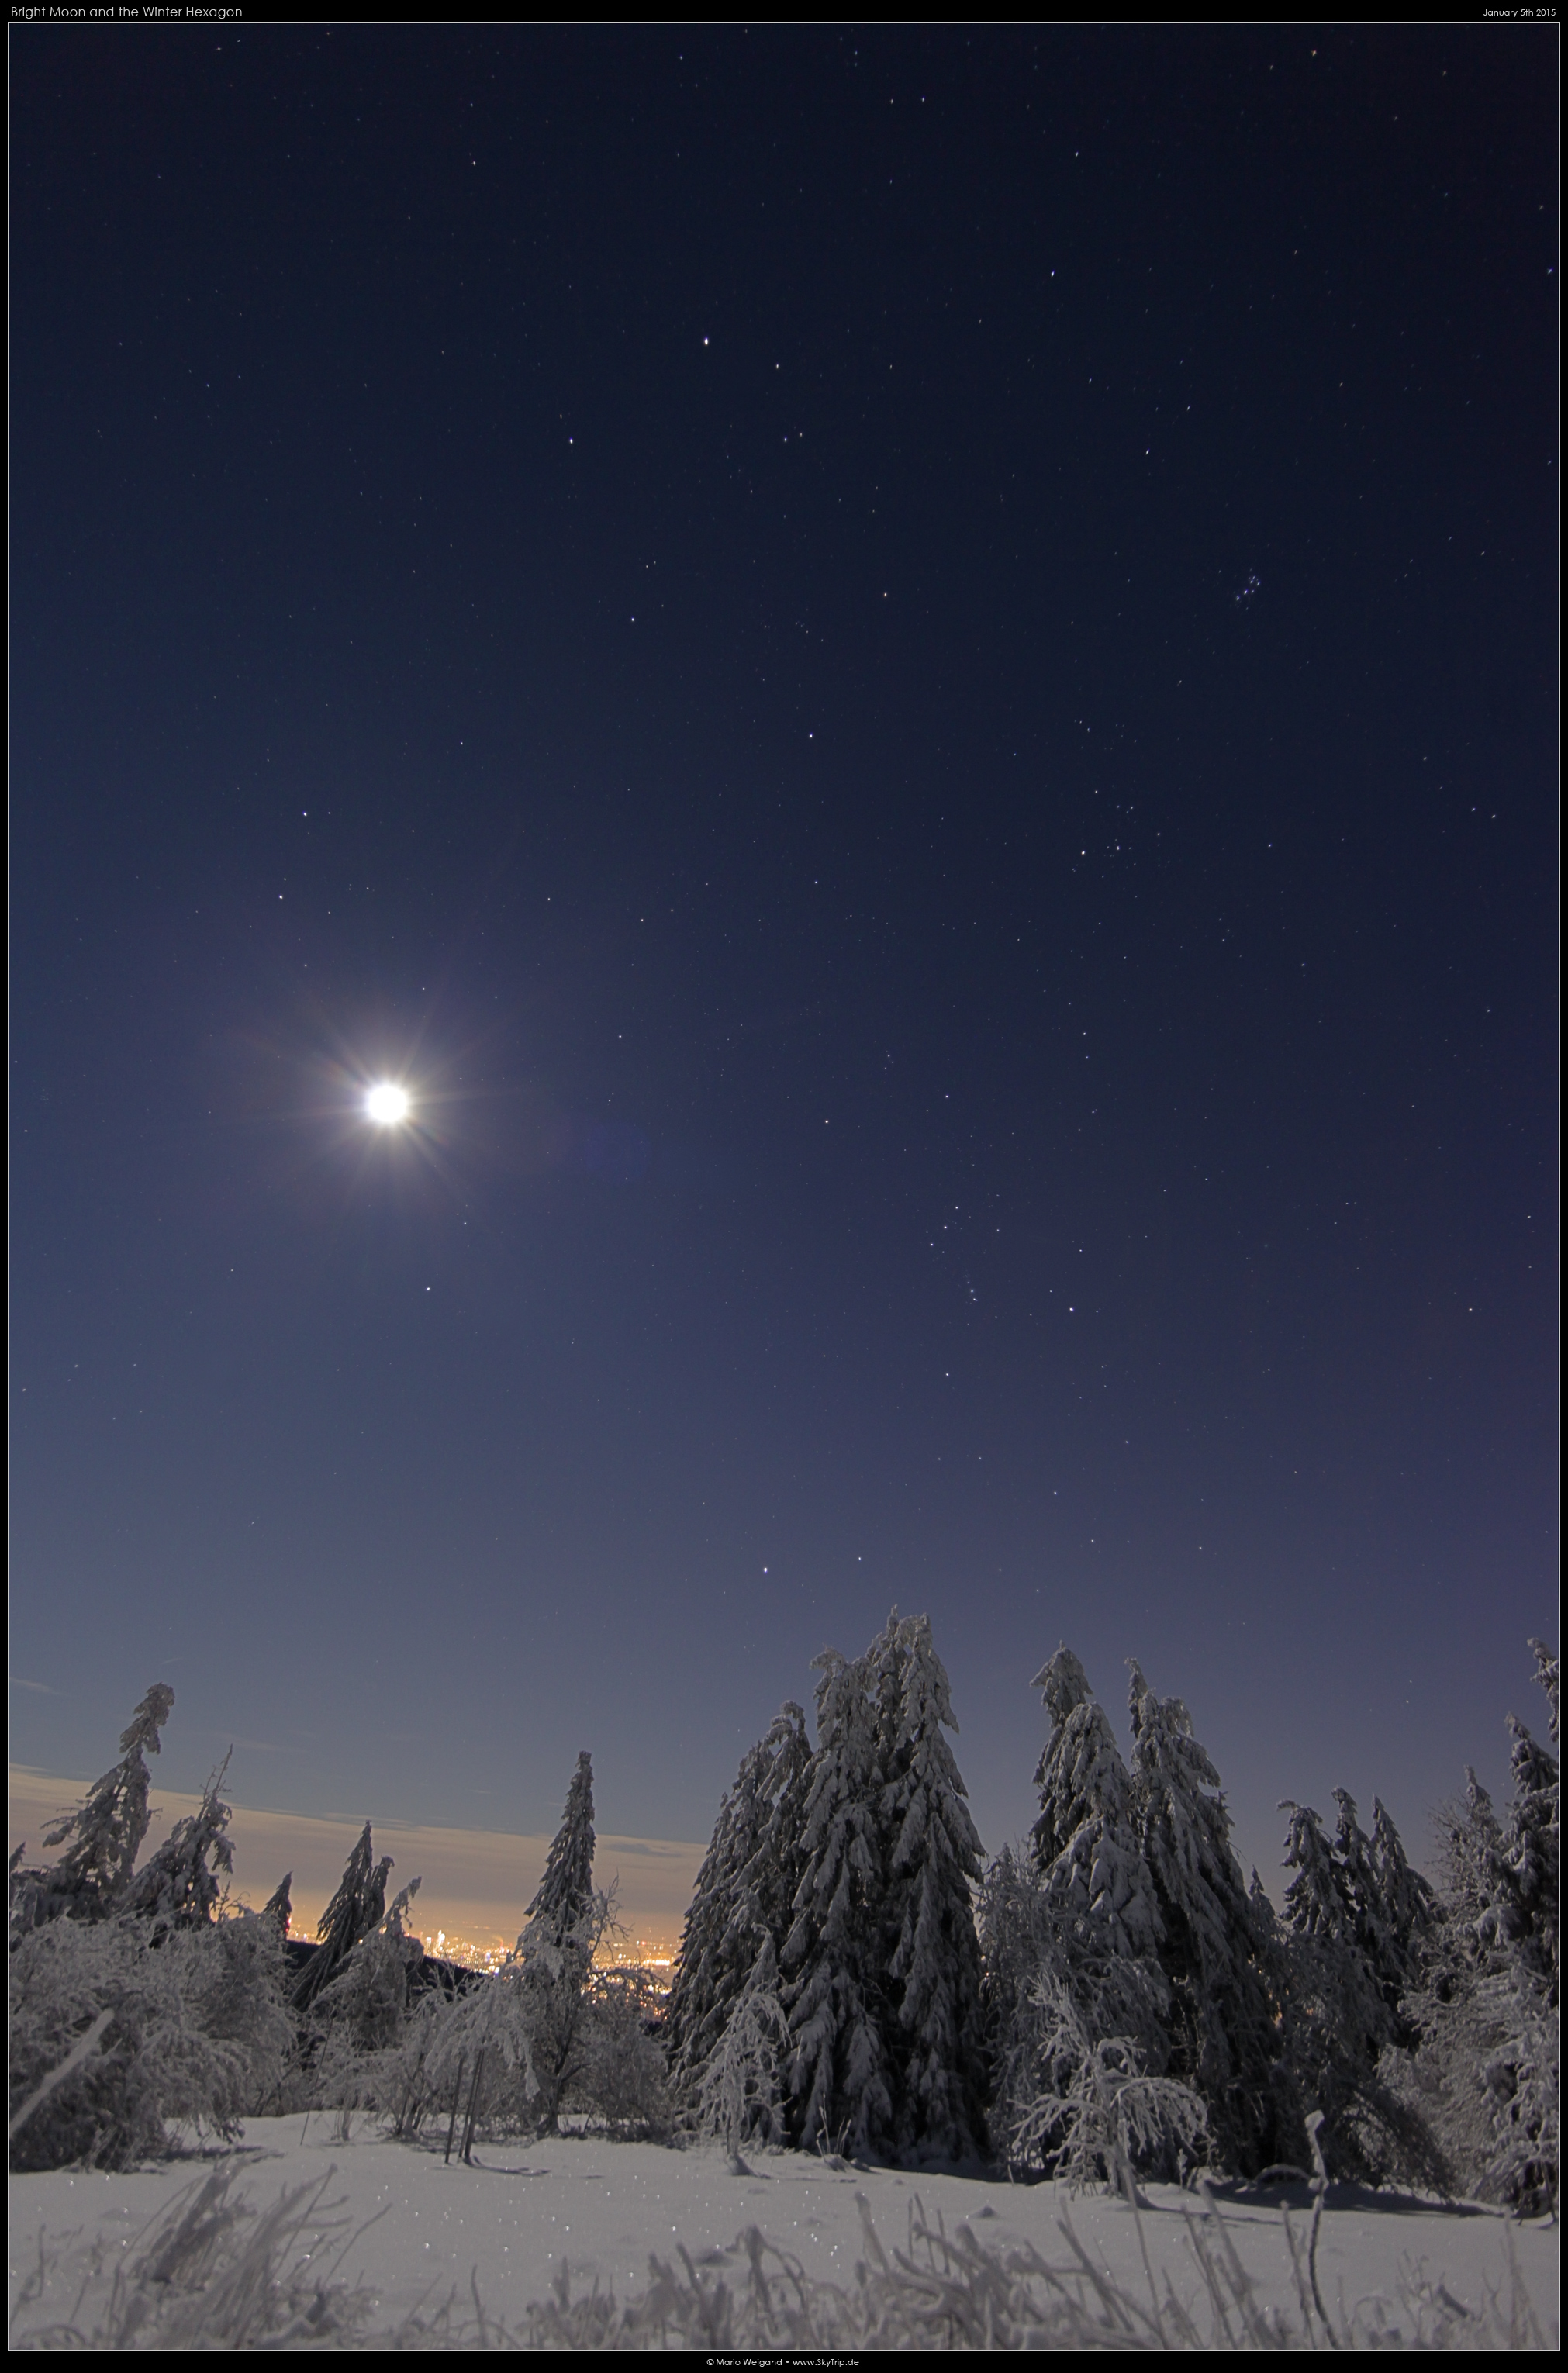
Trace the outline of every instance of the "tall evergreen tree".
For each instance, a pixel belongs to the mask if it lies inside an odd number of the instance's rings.
[[[347,1862],[340,1883],[318,1926],[318,1946],[302,1968],[294,1988],[295,2005],[301,2011],[308,2009],[337,1973],[357,1943],[379,1923],[384,1909],[386,1876],[393,1863],[388,1856],[373,1868],[371,1824],[367,1821]]]
[[[1279,1807],[1292,1815],[1281,1856],[1282,1866],[1297,1874],[1286,1888],[1284,1898],[1287,1927],[1294,1935],[1339,1937],[1345,1924],[1345,1908],[1336,1881],[1330,1848],[1316,1808],[1282,1799]]]
[[[974,1893],[981,1879],[980,1846],[955,1759],[942,1732],[956,1729],[947,1673],[936,1654],[927,1616],[898,1622],[895,1610],[883,1641],[899,1653],[880,1654],[879,1713],[884,1731],[878,1759],[884,1777],[877,1809],[887,1858],[883,1935],[897,2023],[885,2031],[893,2063],[895,2146],[901,2155],[945,2158],[973,2157],[984,2147],[986,2073],[981,2047],[980,1970]]]
[[[1532,1637],[1527,1642],[1536,1660],[1537,1669],[1535,1679],[1546,1694],[1549,1705],[1549,1735],[1554,1744],[1560,1742],[1560,1660],[1542,1640]]]
[[[1487,1923],[1495,1928],[1493,1908],[1504,1887],[1503,1864],[1505,1849],[1503,1832],[1490,1794],[1471,1766],[1466,1766],[1466,1791],[1462,1799],[1450,1801],[1440,1810],[1445,1897],[1451,1919],[1469,1932],[1476,1942],[1484,1942]]]
[[[1244,1877],[1231,1843],[1231,1825],[1217,1771],[1197,1737],[1185,1702],[1153,1692],[1135,1660],[1129,1660],[1133,1751],[1130,1772],[1141,1841],[1153,1879],[1164,1934],[1158,1952],[1173,1997],[1172,2072],[1195,2085],[1208,2110],[1210,2131],[1223,2158],[1248,2173],[1278,2157],[1277,2030],[1261,1942],[1256,1932]]]
[[[751,1857],[742,1868],[739,1885],[740,1911],[772,1938],[776,1962],[795,1921],[794,1900],[804,1866],[802,1849],[806,1808],[812,1780],[813,1751],[802,1709],[792,1701],[786,1702],[770,1728],[766,1743],[770,1759],[766,1782],[766,1819]]]
[[[229,1759],[228,1756],[209,1779],[197,1812],[177,1822],[165,1841],[130,1882],[123,1898],[125,1910],[152,1919],[156,1930],[205,1926],[214,1917],[223,1879],[232,1876],[234,1848],[227,1832],[232,1809],[218,1797]]]
[[[892,2109],[883,2027],[887,2009],[877,1950],[883,1921],[883,1877],[875,1802],[883,1777],[877,1759],[876,1707],[869,1692],[866,1660],[849,1662],[831,1649],[817,1658],[817,1737],[802,1835],[803,1867],[792,1905],[795,1916],[781,1957],[791,2036],[787,2077],[793,2138],[811,2147],[832,2147],[843,2135],[857,2153],[883,2148],[889,2140]]]
[[[1556,2008],[1560,1981],[1560,1878],[1561,1785],[1559,1760],[1538,1744],[1523,1723],[1510,1714],[1513,1794],[1502,1865],[1505,1882],[1511,1935],[1525,1966],[1548,1983],[1551,2008]],[[1537,1679],[1547,1692],[1550,1709],[1550,1735],[1555,1744],[1559,1740],[1560,1713],[1559,1664],[1539,1640],[1528,1642],[1537,1659]]]
[[[1400,1974],[1397,1944],[1374,1865],[1372,1841],[1361,1829],[1355,1802],[1344,1789],[1336,1787],[1332,1792],[1338,1813],[1330,1859],[1332,1879],[1342,1907],[1341,1931],[1354,1941],[1387,2003],[1397,1998]]]
[[[1075,1654],[1062,1644],[1036,1677],[1051,1724],[1035,1775],[1041,1806],[1025,1859],[1005,1849],[986,1876],[981,1907],[988,2028],[997,2073],[992,2127],[1012,2158],[1052,2166],[1083,2128],[1082,2092],[1099,2086],[1106,2052],[1128,2081],[1161,2080],[1168,2057],[1169,1988],[1157,1956],[1164,1934],[1150,1870],[1138,1834],[1131,1783],[1109,1723]],[[1199,2125],[1203,2114],[1194,2097],[1188,2105]],[[1163,2131],[1155,2145],[1163,2155],[1171,2137]]]
[[[697,1876],[666,2007],[665,2028],[673,2071],[687,2091],[698,2086],[766,1942],[774,1965],[792,1921],[791,1901],[800,1876],[799,1843],[804,1807],[804,1780],[811,1755],[802,1708],[787,1701],[764,1739],[748,1751],[721,1803],[710,1844]]]
[[[1297,2101],[1325,2112],[1323,2144],[1331,2171],[1354,2180],[1376,2180],[1389,2155],[1406,2149],[1394,2100],[1376,2075],[1379,2057],[1395,2034],[1395,2020],[1368,1950],[1381,1931],[1363,1916],[1366,1874],[1365,1844],[1348,1797],[1340,1807],[1338,1855],[1315,1808],[1284,1800],[1291,1817],[1282,1860],[1294,1876],[1286,1889],[1282,1968],[1284,2040]],[[1275,2156],[1302,2164],[1301,2144],[1285,2135]]]
[[[582,1751],[568,1788],[561,1824],[552,1842],[540,1885],[528,1907],[527,1923],[517,1946],[521,2012],[529,2033],[529,2052],[536,2092],[535,2107],[544,2131],[554,2133],[568,2089],[582,2073],[587,2044],[587,1993],[593,1958],[610,1920],[608,1899],[593,1890],[594,1814],[591,1757]]]
[[[422,1882],[417,1876],[396,1894],[391,1908],[364,1935],[344,1958],[331,1981],[318,1994],[317,2010],[330,2030],[336,2077],[353,2077],[366,2054],[391,2050],[399,2042],[408,2006],[410,1981],[425,1957],[421,1938],[405,1933],[404,1917]],[[341,2098],[352,2098],[352,2088]]]
[[[1556,1762],[1513,1716],[1513,1802],[1501,1822],[1485,1788],[1469,1768],[1465,1798],[1443,1808],[1437,1820],[1445,1861],[1442,1915],[1420,1935],[1420,1981],[1401,2005],[1401,2014],[1420,2030],[1419,2047],[1387,2072],[1436,2139],[1456,2186],[1530,2215],[1554,2206],[1558,2191],[1560,2098],[1557,1862],[1560,1782]],[[1547,1693],[1552,1738],[1558,1730],[1559,1667],[1544,1642],[1531,1640],[1539,1681]]]
[[[362,1935],[378,1926],[385,1914],[388,1876],[394,1865],[392,1856],[382,1856],[371,1874],[364,1905]]]
[[[159,1734],[171,1710],[175,1692],[161,1682],[150,1687],[121,1736],[121,1760],[96,1782],[81,1806],[59,1818],[43,1835],[46,1847],[65,1846],[53,1873],[53,1890],[76,1911],[89,1917],[113,1911],[132,1874],[135,1859],[149,1825],[148,1795],[150,1783],[145,1755],[160,1751]]]
[[[562,1821],[550,1848],[541,1882],[526,1911],[529,1923],[536,1923],[536,1940],[563,1944],[577,1928],[592,1899],[592,1868],[595,1846],[591,1762],[588,1752],[582,1751],[568,1788]]]
[[[1436,1915],[1436,1900],[1426,1881],[1411,1870],[1395,1825],[1379,1800],[1375,1799],[1373,1837],[1369,1839],[1360,1828],[1355,1802],[1343,1789],[1333,1790],[1338,1811],[1335,1837],[1328,1853],[1330,1878],[1341,1908],[1333,1930],[1357,1948],[1389,2014],[1389,2033],[1398,2039],[1403,2032],[1398,2006],[1403,1994],[1417,1981],[1422,1939],[1430,1932]]]
[[[1380,1800],[1375,1797],[1371,1859],[1372,1870],[1390,1936],[1389,1978],[1399,1990],[1407,1989],[1418,1980],[1424,1946],[1434,1935],[1441,1918],[1441,1907],[1432,1885],[1410,1864],[1398,1830]]]
[[[1047,1898],[1083,1952],[1095,1960],[1107,1953],[1126,1959],[1153,1958],[1164,1936],[1153,1878],[1137,1830],[1131,1784],[1105,1710],[1094,1697],[1082,1664],[1071,1651],[1061,1645],[1030,1685],[1041,1689],[1053,1724],[1035,1775],[1042,1809],[1031,1833],[1035,1859],[1046,1883]]]
[[[283,1939],[287,1937],[292,1907],[291,1902],[292,1871],[286,1874],[262,1909],[260,1917],[273,1923]]]

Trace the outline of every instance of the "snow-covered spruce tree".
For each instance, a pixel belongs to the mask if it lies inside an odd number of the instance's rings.
[[[1504,1888],[1504,1834],[1489,1794],[1472,1767],[1466,1766],[1466,1793],[1435,1807],[1431,1820],[1439,1857],[1438,1916],[1423,1939],[1421,1973],[1404,2005],[1422,2033],[1410,2067],[1413,2085],[1452,2163],[1458,2189],[1468,2190],[1485,2161],[1491,2110],[1480,2087],[1480,2066],[1501,2038],[1495,2022],[1479,2014],[1475,2001],[1477,1980],[1502,1966],[1502,1935],[1493,1908]]]
[[[1490,2099],[1493,2143],[1477,2187],[1481,2196],[1505,2202],[1525,2215],[1556,2209],[1560,2179],[1560,1766],[1516,1717],[1509,1716],[1513,1791],[1501,1860],[1499,1897],[1476,1923],[1482,1958],[1477,1993],[1502,2030],[1499,2040],[1483,2061],[1482,2076]],[[1560,1666],[1542,1642],[1531,1639],[1538,1680],[1548,1695],[1550,1735],[1556,1745],[1560,1736]]]
[[[30,1916],[34,1897],[34,1875],[22,1866],[27,1845],[24,1840],[13,1849],[8,1859],[8,1935],[14,1941],[33,1923]]]
[[[989,2125],[998,2151],[1010,2159],[1024,2157],[1017,2140],[1036,2101],[1051,2083],[1041,2019],[1032,2007],[1034,1992],[1044,1965],[1059,1966],[1055,1922],[1050,1911],[1042,1877],[1027,1853],[1015,1853],[1008,1843],[985,1869],[977,1911],[982,1970],[983,2030],[991,2078]]]
[[[1133,1825],[1130,1783],[1104,1708],[1094,1700],[1080,1659],[1062,1645],[1036,1677],[1051,1725],[1035,1776],[1041,1807],[1025,1857],[1005,1849],[987,1875],[980,1903],[987,2025],[994,2067],[992,2129],[1001,2145],[1021,2163],[1052,2162],[1076,2127],[1062,2105],[1082,2074],[1071,2044],[1076,2034],[1123,2040],[1140,2072],[1161,2075],[1165,2067],[1168,1990],[1156,1956],[1163,1931],[1150,1874]]]
[[[673,2079],[689,2098],[696,2098],[731,2015],[747,1990],[766,1943],[774,1962],[792,1923],[791,1901],[801,1875],[799,1850],[811,1749],[801,1707],[787,1701],[764,1739],[748,1751],[721,1803],[710,1844],[698,1873],[664,2016]]]
[[[151,1920],[155,1936],[166,1929],[205,1926],[216,1915],[221,1880],[232,1876],[233,1845],[227,1834],[232,1808],[218,1797],[229,1759],[228,1756],[209,1779],[197,1812],[177,1822],[165,1841],[127,1884],[123,1896],[124,1910]]]
[[[1457,1921],[1479,1941],[1480,1923],[1504,1892],[1503,1866],[1505,1849],[1504,1834],[1490,1794],[1472,1767],[1466,1765],[1466,1794],[1439,1806],[1434,1816],[1442,1858],[1443,1900],[1450,1921]]]
[[[55,1821],[44,1833],[45,1847],[64,1849],[49,1873],[35,1873],[30,1909],[32,1918],[52,1918],[66,1911],[80,1918],[100,1918],[118,1908],[149,1825],[147,1754],[160,1751],[159,1734],[171,1710],[175,1694],[168,1685],[155,1682],[141,1701],[121,1737],[121,1760],[96,1782],[81,1806]]]
[[[970,2157],[984,2150],[986,2079],[974,1893],[981,1877],[981,1848],[955,1759],[942,1732],[956,1729],[947,1674],[934,1649],[929,1617],[898,1620],[896,1610],[869,1654],[878,1713],[880,1768],[883,1776],[876,1808],[883,1846],[883,1950],[892,2018],[883,2030],[890,2064],[894,2147],[905,2159]]]
[[[331,1981],[355,1946],[383,1917],[387,1875],[393,1865],[390,1855],[372,1867],[371,1825],[368,1820],[347,1863],[339,1885],[318,1926],[318,1945],[300,1971],[294,1989],[295,2006],[303,2014]]]
[[[1510,1923],[1522,1964],[1546,1983],[1553,2008],[1557,2004],[1560,1983],[1560,1879],[1561,1791],[1559,1760],[1535,1741],[1527,1726],[1511,1714],[1513,1796],[1503,1864],[1512,1917]],[[1537,1661],[1537,1678],[1550,1701],[1549,1734],[1555,1745],[1560,1737],[1560,1665],[1541,1641],[1528,1642]]]
[[[544,1872],[527,1910],[528,1922],[538,1924],[538,1942],[549,1935],[560,1942],[575,1933],[592,1895],[592,1870],[595,1844],[591,1755],[582,1751],[568,1788],[562,1821],[549,1849]]]
[[[287,1938],[292,1911],[291,1897],[292,1871],[286,1874],[262,1909],[260,1916],[272,1922],[276,1927],[281,1937]]]
[[[1093,1696],[1083,1667],[1074,1654],[1062,1645],[1036,1677],[1053,1724],[1035,1775],[1042,1809],[1031,1833],[1035,1864],[1045,1880],[1047,1898],[1071,1935],[1079,1936],[1096,1963],[1107,1953],[1127,1960],[1153,1959],[1164,1935],[1154,1884],[1138,1833],[1131,1783],[1104,1709]]]
[[[406,2097],[397,2114],[404,2128],[436,2106],[462,2130],[464,2156],[481,2132],[556,2131],[563,2114],[577,2110],[624,2131],[665,2132],[670,2114],[660,2049],[645,2030],[655,2005],[646,1973],[595,1967],[599,1946],[616,1927],[613,1894],[592,1888],[593,1811],[591,1759],[583,1753],[568,1791],[564,1816],[516,1946],[497,1973],[457,1993],[430,1990],[416,2004],[403,2047]]]
[[[314,2001],[314,2019],[323,2038],[315,2073],[314,2098],[325,2108],[372,2107],[397,2112],[406,2083],[402,2051],[413,1976],[425,1957],[421,1939],[405,1933],[404,1917],[421,1881],[416,1876],[396,1897],[382,1919],[350,1950]]]
[[[1375,1796],[1370,1861],[1373,1882],[1378,1896],[1389,1940],[1383,1974],[1385,1985],[1394,1987],[1393,2007],[1401,1996],[1419,1982],[1429,1946],[1435,1935],[1443,1912],[1433,1886],[1410,1865],[1396,1827],[1380,1800]]]
[[[521,1996],[529,2040],[528,2054],[539,2118],[544,2131],[555,2132],[566,2095],[583,2068],[588,2041],[584,2022],[588,1981],[593,1958],[613,1917],[607,1899],[595,1895],[592,1883],[594,1845],[591,1759],[584,1750],[569,1784],[561,1823],[548,1853],[544,1873],[528,1908],[526,1923],[517,1946]]]
[[[877,1758],[877,1706],[869,1689],[866,1659],[850,1662],[830,1648],[816,1659],[817,1747],[812,1764],[801,1840],[803,1866],[793,1901],[794,1918],[780,1958],[790,2026],[790,2047],[786,2075],[790,2137],[798,2145],[830,2150],[846,2145],[859,2155],[890,2146],[893,2108],[883,2029],[889,2014],[880,1951],[886,1912],[877,1800],[883,1778]]]
[[[1348,1797],[1341,1806],[1339,1836],[1350,1847],[1349,1856],[1337,1855],[1314,1808],[1285,1800],[1291,1818],[1283,1852],[1284,1866],[1296,1874],[1286,1890],[1280,1983],[1284,2055],[1297,2109],[1319,2108],[1326,2118],[1320,2139],[1331,2174],[1375,2183],[1390,2178],[1438,2189],[1448,2188],[1448,2174],[1440,2149],[1407,2090],[1390,2085],[1380,2066],[1399,2028],[1364,1939],[1381,1935],[1386,1926],[1381,1907],[1370,1926],[1358,1899],[1366,1885],[1368,1856]],[[1305,2139],[1283,2133],[1277,2156],[1305,2165]]]
[[[1422,1979],[1400,2007],[1421,2032],[1414,2053],[1386,2053],[1381,2073],[1434,2133],[1447,2162],[1453,2188],[1530,2214],[1555,2208],[1560,2157],[1559,1941],[1556,1899],[1559,1780],[1555,1762],[1512,1717],[1514,1798],[1504,1824],[1472,1769],[1464,1799],[1441,1807],[1433,1819],[1443,1854],[1442,1918],[1422,1938]],[[1558,1665],[1542,1642],[1531,1640],[1539,1680],[1548,1693],[1552,1737],[1558,1726]]]
[[[780,2065],[790,2045],[789,2019],[781,1999],[772,1935],[764,1930],[760,1950],[701,2070],[696,2103],[697,2131],[721,2140],[732,2154],[753,2140],[770,2145],[785,2138]]]
[[[1444,1852],[1445,1910],[1469,1933],[1483,1954],[1506,1946],[1517,1947],[1519,1958],[1556,1991],[1560,1963],[1560,1772],[1557,1759],[1535,1741],[1526,1725],[1510,1714],[1512,1799],[1505,1824],[1499,1821],[1488,1793],[1469,1766],[1465,1798],[1440,1807],[1436,1819]],[[1550,1736],[1559,1738],[1560,1666],[1543,1642],[1531,1639],[1539,1682],[1548,1694]]]
[[[1139,1841],[1153,1880],[1163,1933],[1156,1950],[1171,1992],[1171,2073],[1194,2086],[1205,2104],[1212,2144],[1223,2163],[1249,2174],[1283,2157],[1274,2004],[1217,1771],[1195,1735],[1187,1707],[1179,1698],[1160,1698],[1150,1689],[1135,1659],[1129,1661],[1133,1748],[1130,1775]]]

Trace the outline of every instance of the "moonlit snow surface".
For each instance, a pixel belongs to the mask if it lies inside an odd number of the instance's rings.
[[[392,1083],[378,1083],[370,1088],[366,1097],[365,1109],[369,1119],[380,1126],[393,1126],[404,1120],[409,1113],[409,1098],[403,1089]]]
[[[25,2302],[12,2344],[27,2328],[67,2320],[96,2249],[108,2268],[156,2215],[226,2164],[251,2204],[263,2212],[284,2192],[328,2175],[334,2249],[356,2234],[331,2279],[372,2293],[371,2334],[456,2290],[515,2330],[568,2262],[574,2297],[598,2281],[626,2301],[648,2284],[649,2251],[670,2261],[683,2244],[699,2268],[743,2290],[746,2259],[732,2245],[747,2225],[801,2261],[807,2275],[851,2289],[867,2245],[856,2198],[862,2193],[883,2249],[905,2248],[914,2203],[951,2234],[965,2224],[989,2249],[1034,2245],[1054,2264],[1070,2257],[1062,2219],[1117,2282],[1146,2297],[1145,2247],[1158,2283],[1167,2274],[1205,2328],[1201,2281],[1186,2236],[1195,2195],[1152,2184],[1142,2218],[1099,2194],[1073,2199],[1049,2182],[1013,2184],[977,2176],[849,2167],[799,2153],[748,2152],[737,2174],[717,2146],[679,2150],[568,2134],[477,2144],[474,2167],[443,2163],[439,2130],[427,2149],[380,2140],[368,2119],[345,2142],[335,2115],[249,2120],[233,2160],[205,2157],[117,2174],[67,2170],[13,2179],[8,2193],[12,2307],[43,2259],[44,2292]],[[1510,2238],[1502,2217],[1335,2187],[1322,2225],[1317,2268],[1325,2298],[1349,2309],[1375,2295],[1398,2302],[1402,2265],[1418,2266],[1472,2310],[1510,2291]],[[1264,2302],[1294,2318],[1299,2305],[1275,2193],[1224,2205],[1227,2229]],[[1544,2224],[1513,2227],[1512,2247],[1520,2279],[1548,2338],[1558,2311],[1559,2228]],[[90,2326],[91,2299],[76,2311]]]

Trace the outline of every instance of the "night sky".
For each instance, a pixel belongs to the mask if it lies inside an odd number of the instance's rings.
[[[1279,1796],[1382,1795],[1422,1857],[1428,1808],[1473,1763],[1503,1792],[1508,1708],[1537,1719],[1525,1635],[1556,1629],[1557,31],[12,30],[11,111],[12,1756],[89,1778],[151,1679],[177,1689],[159,1781],[194,1788],[232,1738],[237,1798],[291,1812],[547,1832],[585,1746],[606,1830],[700,1840],[741,1756],[826,1642],[858,1653],[896,1605],[931,1617],[987,1849],[1027,1827],[1044,1719],[1030,1677],[1065,1639],[1126,1735],[1126,1656],[1188,1703],[1228,1787],[1241,1853],[1278,1887]],[[372,1128],[365,1091],[390,1079],[414,1099],[407,1127]]]

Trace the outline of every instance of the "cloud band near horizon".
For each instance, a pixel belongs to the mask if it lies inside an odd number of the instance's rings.
[[[544,1867],[551,1838],[376,1820],[371,1814],[377,1853],[393,1855],[392,1889],[421,1877],[414,1924],[427,1940],[439,1930],[486,1950],[512,1946]],[[234,1893],[240,1901],[259,1907],[290,1869],[293,1932],[310,1935],[335,1888],[363,1822],[235,1806],[228,1832],[235,1844]],[[661,1957],[673,1953],[706,1845],[690,1841],[601,1835],[596,1839],[595,1878],[602,1887],[617,1880],[617,1910],[627,1945]],[[85,1795],[88,1783],[8,1765],[8,1853],[26,1841],[29,1860],[49,1861],[40,1843],[44,1829]],[[155,1850],[175,1822],[198,1809],[198,1796],[155,1788],[153,1816],[142,1856]]]

